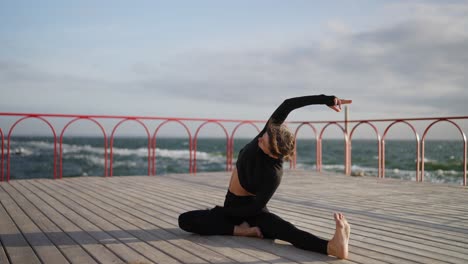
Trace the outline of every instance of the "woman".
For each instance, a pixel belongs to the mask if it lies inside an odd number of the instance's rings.
[[[298,108],[314,104],[325,104],[337,112],[341,111],[341,104],[350,104],[352,100],[344,100],[331,96],[320,95],[316,96],[306,96],[287,99],[276,109],[261,132],[239,152],[236,167],[233,171],[223,207],[217,206],[210,210],[197,210],[184,213],[179,216],[179,227],[185,231],[205,235],[224,235],[245,236],[284,240],[299,248],[335,256],[342,259],[348,256],[348,242],[350,234],[350,227],[342,213],[335,213],[334,217],[336,224],[335,236],[329,241],[317,237],[307,232],[300,230],[290,223],[282,219],[278,216],[268,211],[266,205],[280,184],[283,172],[283,160],[288,160],[294,155],[295,141],[294,136],[283,123],[290,112]]]

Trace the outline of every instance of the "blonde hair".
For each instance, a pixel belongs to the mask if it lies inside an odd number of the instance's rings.
[[[295,138],[293,134],[286,125],[283,124],[279,125],[271,123],[267,127],[267,132],[269,136],[269,140],[270,150],[272,154],[281,158],[285,160],[291,160],[294,155],[295,143]]]

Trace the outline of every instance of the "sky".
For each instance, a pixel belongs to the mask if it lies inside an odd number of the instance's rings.
[[[0,112],[124,115],[265,120],[284,99],[295,96],[325,94],[354,100],[349,107],[350,119],[457,116],[467,116],[466,102],[468,98],[468,1],[381,1],[377,0],[313,1],[266,1],[261,0],[211,1],[206,0],[194,1],[51,1],[0,0]],[[344,117],[323,106],[310,106],[290,113],[289,120],[340,120]],[[5,129],[11,122],[2,118],[0,124]],[[35,131],[25,124],[22,130]]]

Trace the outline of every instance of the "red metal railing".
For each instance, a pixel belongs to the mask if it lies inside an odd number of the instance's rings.
[[[301,125],[297,128],[296,135],[299,129],[304,125],[308,125],[312,127],[315,134],[318,132],[312,124],[325,124],[320,133],[320,135],[317,140],[317,170],[321,172],[322,166],[322,140],[323,134],[326,128],[331,125],[336,125],[343,131],[345,144],[345,159],[344,163],[346,176],[351,174],[351,139],[356,129],[362,124],[369,124],[376,134],[378,144],[378,178],[385,178],[385,138],[391,127],[398,123],[403,123],[409,126],[414,133],[416,144],[416,169],[416,180],[420,182],[424,181],[424,159],[425,151],[424,144],[426,136],[430,129],[437,123],[444,121],[449,123],[456,127],[460,134],[463,141],[463,185],[467,187],[467,143],[466,136],[459,124],[456,123],[452,120],[468,120],[468,116],[453,116],[451,117],[438,117],[416,118],[388,119],[358,120],[332,121],[308,121],[288,122],[293,124],[296,123]],[[431,121],[435,120],[424,130],[422,142],[415,128],[410,122],[419,121]],[[373,123],[386,123],[390,122],[392,123],[385,128],[382,138],[380,135],[377,128]],[[337,123],[357,123],[352,129],[348,139],[346,129]],[[293,169],[296,165],[295,159],[293,163]]]
[[[89,117],[87,117],[81,116],[83,117],[78,117],[67,123],[63,129],[62,132],[60,136],[60,151],[59,155],[60,159],[59,161],[60,167],[60,178],[62,178],[63,166],[63,159],[62,161],[63,155],[63,137],[66,130],[71,124],[79,120],[89,120],[95,123],[101,130],[103,134],[104,140],[104,176],[107,176],[107,136],[104,128],[100,123],[93,119]]]
[[[137,116],[86,115],[47,114],[29,113],[0,113],[0,117],[19,117],[8,130],[0,128],[1,144],[1,181],[4,181],[4,131],[8,131],[6,180],[10,181],[10,159],[11,151],[10,142],[15,127],[24,120],[32,118],[40,120],[49,126],[53,134],[54,142],[53,179],[63,178],[63,137],[69,126],[78,121],[85,120],[91,121],[98,126],[103,134],[104,144],[104,177],[113,177],[113,145],[116,132],[120,125],[128,121],[135,121],[144,128],[148,141],[148,175],[156,175],[156,160],[157,136],[160,128],[171,122],[179,123],[186,130],[189,140],[189,173],[196,174],[197,170],[197,142],[201,129],[206,125],[211,123],[220,126],[226,137],[226,171],[233,170],[233,160],[234,140],[235,134],[239,127],[249,124],[258,131],[260,130],[256,123],[265,124],[265,120],[204,119],[200,118],[184,118]],[[456,127],[460,133],[463,143],[463,185],[467,185],[466,173],[467,161],[467,143],[465,134],[460,126],[452,120],[468,120],[468,116],[454,116],[452,117],[439,117],[417,118],[358,120],[330,121],[296,121],[288,122],[288,125],[297,125],[295,132],[296,139],[301,128],[309,126],[315,136],[316,143],[316,169],[320,172],[323,167],[322,155],[323,151],[322,146],[323,137],[328,127],[335,126],[342,132],[344,140],[344,160],[345,174],[350,176],[352,165],[351,153],[352,145],[352,139],[358,127],[364,124],[368,125],[374,130],[377,141],[378,163],[378,178],[385,178],[385,138],[392,127],[396,124],[404,124],[410,127],[415,137],[416,145],[416,181],[424,181],[424,168],[425,140],[428,132],[434,125],[440,122],[446,122]],[[59,166],[57,166],[57,142],[56,129],[47,118],[62,119],[70,119],[63,128],[60,133],[58,158]],[[106,130],[99,120],[108,120],[110,119],[119,121],[112,129],[109,147],[107,144],[108,140]],[[410,123],[417,121],[434,121],[425,128],[421,141],[415,126]],[[148,127],[142,120],[162,121],[154,130],[152,136]],[[193,139],[187,122],[203,122],[197,128]],[[375,123],[391,123],[385,127],[382,137]],[[234,123],[235,126],[230,134],[223,123]],[[297,158],[295,154],[293,159],[290,163],[290,168],[296,168]],[[324,124],[323,128],[319,131],[313,124]],[[347,130],[349,124],[355,124],[349,134]],[[108,149],[110,154],[108,159]]]
[[[193,172],[192,157],[192,136],[189,129],[186,124],[185,124],[179,120],[175,119],[168,119],[160,124],[155,130],[155,131],[152,138],[153,145],[152,146],[153,153],[152,151],[152,175],[156,175],[156,165],[155,167],[156,161],[156,145],[157,134],[161,128],[165,125],[170,122],[176,122],[184,127],[187,132],[189,139],[189,172]]]

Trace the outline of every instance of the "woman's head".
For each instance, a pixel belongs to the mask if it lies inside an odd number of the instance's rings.
[[[269,122],[266,132],[259,142],[261,148],[269,152],[266,153],[286,160],[290,160],[294,154],[295,142],[294,135],[284,124],[278,125],[273,124]]]

